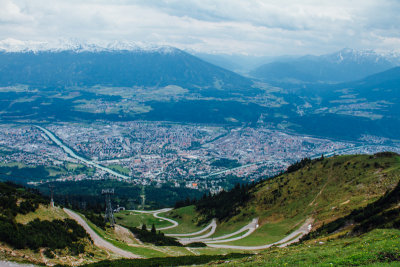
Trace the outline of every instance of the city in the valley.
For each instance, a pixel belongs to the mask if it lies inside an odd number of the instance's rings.
[[[99,121],[91,124],[66,122],[41,125],[4,124],[0,126],[0,161],[3,166],[43,166],[50,169],[48,176],[30,180],[30,184],[39,184],[51,181],[68,181],[114,179],[138,185],[142,185],[182,187],[207,191],[214,193],[226,189],[234,182],[250,182],[272,176],[286,169],[288,165],[307,157],[313,158],[341,154],[357,154],[388,150],[400,152],[400,145],[398,141],[375,136],[363,135],[356,141],[332,140],[297,134],[279,129],[261,126],[257,127],[231,127],[216,125],[190,124],[180,124],[164,122],[135,121],[129,122],[103,122]],[[59,172],[56,166],[62,166],[67,172]]]

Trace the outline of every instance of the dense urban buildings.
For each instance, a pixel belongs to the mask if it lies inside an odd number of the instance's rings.
[[[267,177],[283,171],[288,165],[305,157],[329,156],[334,154],[367,153],[388,150],[400,152],[400,145],[398,141],[372,136],[364,135],[356,142],[324,139],[292,133],[265,127],[225,127],[213,125],[189,124],[179,124],[160,122],[136,121],[132,122],[98,122],[90,124],[76,123],[60,123],[43,126],[81,157],[128,177],[127,182],[138,184],[161,186],[167,183],[176,187],[186,187],[216,192],[225,188],[229,179],[245,182],[251,182],[263,177]],[[51,166],[63,166],[70,171],[62,173],[55,172],[50,176],[57,180],[108,179],[120,179],[120,178],[71,156],[55,143],[41,130],[33,125],[1,125],[0,130],[0,160],[3,165],[17,164]],[[45,180],[38,180],[33,183],[47,182]]]

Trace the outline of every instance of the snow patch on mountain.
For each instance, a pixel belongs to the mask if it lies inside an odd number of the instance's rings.
[[[180,50],[170,46],[163,46],[151,44],[125,41],[101,42],[91,42],[74,39],[60,39],[53,41],[25,41],[9,38],[8,39],[0,40],[0,52],[32,52],[34,53],[46,51],[54,52],[67,51],[81,52],[122,51],[147,52],[156,52],[166,54],[174,53]]]
[[[373,62],[377,62],[375,63],[387,61],[395,65],[400,65],[400,53],[396,51],[378,51],[370,49],[368,50],[359,50],[348,48],[346,48],[331,54],[326,55],[322,55],[321,57],[337,63],[347,62],[352,61],[361,64],[366,61]]]

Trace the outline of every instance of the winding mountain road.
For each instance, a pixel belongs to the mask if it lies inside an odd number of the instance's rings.
[[[203,235],[194,237],[178,238],[178,241],[183,244],[186,244],[194,242],[203,242],[200,240],[202,240],[214,234],[216,230],[217,224],[217,223],[216,219],[213,219],[209,225],[200,231],[199,231],[195,233],[187,234],[186,236],[192,235],[191,236],[207,231],[208,229],[212,229],[209,232]]]
[[[246,246],[224,245],[208,243],[207,242],[207,246],[215,248],[235,249],[246,250],[257,250],[266,249],[270,247],[276,245],[280,245],[277,247],[283,247],[296,242],[303,236],[308,233],[309,233],[312,227],[313,219],[309,217],[301,227],[290,234],[284,238],[276,242],[269,244],[258,246]]]
[[[165,234],[166,236],[177,237],[184,237],[193,236],[201,234],[209,229],[213,227],[216,227],[216,221],[217,220],[213,219],[210,224],[201,230],[196,232],[183,234]],[[214,231],[215,233],[215,228]]]
[[[128,210],[131,211],[141,213],[151,214],[156,218],[168,221],[169,222],[173,224],[170,226],[163,227],[159,228],[156,229],[159,230],[165,230],[173,228],[178,226],[179,224],[177,221],[164,217],[158,215],[158,214],[167,212],[173,209],[171,208],[165,208],[163,209],[150,211],[138,210]]]
[[[236,231],[232,233],[213,238],[199,240],[199,242],[202,242],[207,244],[210,243],[219,243],[228,242],[232,241],[239,240],[249,235],[255,231],[258,227],[258,218],[254,218],[249,224]],[[233,237],[243,232],[247,232],[241,236]],[[234,238],[229,238],[232,237]]]
[[[165,230],[173,228],[178,226],[179,224],[179,223],[171,219],[164,217],[158,215],[158,214],[167,212],[173,209],[171,208],[167,208],[159,210],[158,211],[153,213],[153,216],[159,219],[165,220],[168,221],[174,225],[159,228],[156,230]]]
[[[181,244],[188,244],[194,242],[201,242],[206,244],[207,246],[217,248],[249,250],[259,250],[268,248],[275,245],[279,247],[283,247],[299,241],[301,237],[310,232],[312,227],[313,219],[311,218],[307,219],[303,225],[293,232],[284,238],[276,242],[269,244],[258,246],[241,246],[218,244],[216,243],[223,243],[230,242],[242,239],[250,235],[259,227],[258,222],[258,218],[254,218],[249,224],[232,233],[223,235],[218,237],[208,238],[215,233],[217,226],[217,222],[214,218],[208,226],[196,232],[181,234],[164,234],[167,236],[176,237]],[[160,230],[166,230],[178,226],[179,223],[171,219],[157,215],[169,211],[173,208],[165,208],[165,209],[150,211],[132,210],[136,212],[152,214],[154,217],[171,222],[173,225],[157,229]],[[203,235],[197,236],[209,230],[211,231]],[[236,236],[239,234],[244,232],[244,235]]]
[[[79,215],[71,210],[64,208],[63,210],[73,219],[79,223],[86,231],[90,236],[94,243],[94,245],[112,252],[125,258],[141,258],[141,257],[130,252],[121,249],[117,247],[106,241],[102,238],[96,233],[90,227]]]

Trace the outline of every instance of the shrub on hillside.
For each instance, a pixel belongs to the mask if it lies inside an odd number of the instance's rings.
[[[74,244],[82,238],[89,238],[85,230],[73,220],[69,219],[49,221],[40,221],[38,218],[25,225],[13,222],[3,218],[0,218],[0,240],[18,249],[30,248],[34,250],[43,247],[47,247],[51,249],[61,249],[67,247],[72,248],[76,253],[80,253],[84,252],[84,247],[78,246]]]
[[[155,227],[153,231],[148,231],[144,223],[141,229],[134,227],[127,227],[138,239],[142,241],[142,242],[155,244],[157,246],[182,246],[182,244],[178,242],[175,238],[166,236],[161,232],[156,233],[155,229]]]

